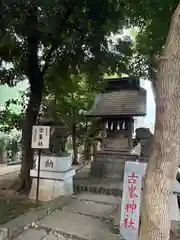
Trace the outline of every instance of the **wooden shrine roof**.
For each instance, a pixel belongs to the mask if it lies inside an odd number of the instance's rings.
[[[94,104],[90,111],[88,112],[87,116],[117,116],[145,116],[146,114],[146,90],[140,87],[139,90],[127,89],[122,89],[118,91],[116,91],[106,92],[101,94],[96,97]]]

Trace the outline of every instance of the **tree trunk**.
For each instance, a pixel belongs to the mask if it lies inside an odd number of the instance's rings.
[[[32,130],[32,126],[36,124],[36,122],[39,111],[42,98],[43,88],[43,75],[40,69],[38,56],[39,44],[38,21],[38,12],[37,1],[32,0],[29,6],[26,21],[28,31],[27,36],[27,75],[29,80],[30,88],[30,97],[26,111],[23,129],[22,134],[22,143],[23,147],[22,152],[22,160],[20,178],[21,176],[21,182],[18,191],[23,191],[21,190],[29,191],[31,186],[30,170],[33,166],[33,150],[31,147]]]
[[[85,141],[84,152],[84,158],[85,162],[88,161],[90,161],[91,157],[91,145],[89,140],[88,139],[87,137]]]
[[[76,143],[76,126],[75,122],[73,122],[72,127],[72,136],[73,150],[73,163],[71,164],[76,165],[78,165],[78,158],[77,160],[78,156],[78,155]]]
[[[87,160],[88,144],[88,138],[87,136],[84,140],[84,162],[88,161]],[[87,135],[88,132],[88,122],[86,119],[86,124],[85,131]]]
[[[1,152],[0,153],[0,164],[3,164],[4,162],[4,155],[3,151]]]
[[[26,192],[30,190],[31,186],[30,169],[32,169],[34,160],[33,149],[31,148],[32,130],[32,126],[36,124],[36,122],[41,102],[43,89],[43,81],[41,78],[36,81],[35,80],[36,85],[36,89],[33,89],[30,95],[29,103],[27,108],[24,122],[24,126],[22,136],[23,144],[22,157],[21,172],[20,176],[21,178],[21,182],[20,186],[18,190],[19,191],[25,190]],[[38,84],[38,80],[39,82],[39,87]]]
[[[180,36],[179,32],[180,28],[180,23],[179,19],[180,13],[180,4],[179,4],[172,18],[170,29],[161,59],[159,67],[159,71],[157,84],[156,109],[156,119],[155,134],[153,150],[148,163],[145,179],[143,208],[142,211],[142,217],[140,233],[140,240],[169,240],[170,234],[170,212],[169,193],[173,183],[176,178],[177,169],[179,165],[180,153],[180,128],[179,126],[180,120],[180,60],[179,56],[180,50]]]

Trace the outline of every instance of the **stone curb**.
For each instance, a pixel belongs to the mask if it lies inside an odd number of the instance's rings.
[[[62,207],[72,199],[72,196],[61,196],[57,198],[44,204],[39,207],[34,209],[31,211],[12,220],[3,225],[0,225],[0,240],[9,240],[21,233],[25,229],[31,227],[33,222],[34,223],[40,220],[48,215],[54,211],[54,210]]]

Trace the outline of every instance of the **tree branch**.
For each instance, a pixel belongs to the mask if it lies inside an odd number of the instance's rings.
[[[54,40],[50,49],[45,58],[45,63],[42,70],[41,74],[42,78],[50,65],[50,61],[53,53],[57,48],[59,44],[58,43],[56,40]],[[72,4],[70,5],[72,6],[67,6],[67,7],[66,14],[65,12],[62,22],[61,20],[60,29],[61,29],[68,24],[67,23],[67,22],[69,18],[73,11],[75,5],[76,5],[74,0]]]

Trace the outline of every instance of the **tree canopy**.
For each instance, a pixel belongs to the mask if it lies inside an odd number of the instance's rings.
[[[179,2],[177,1],[169,1],[165,0],[163,1],[154,0],[144,1],[140,1],[140,2],[128,0],[126,3],[125,15],[126,17],[126,27],[136,27],[138,32],[136,37],[135,52],[135,58],[133,64],[134,72],[140,76],[150,80],[152,84],[153,90],[156,96],[157,73],[159,62],[159,57],[163,50],[168,33],[172,16]]]
[[[77,1],[71,0],[56,1],[39,0],[23,1],[10,0],[1,4],[0,35],[0,76],[1,84],[7,84],[14,87],[20,80],[28,79],[30,87],[29,101],[25,113],[25,117],[23,123],[23,157],[21,174],[22,178],[22,183],[20,189],[24,188],[28,189],[30,185],[29,173],[32,166],[33,157],[33,153],[30,147],[32,126],[36,123],[44,92],[47,84],[52,84],[51,89],[56,89],[58,85],[63,85],[64,82],[71,82],[70,80],[72,75],[76,76],[80,74],[85,74],[88,80],[91,85],[101,80],[105,73],[126,72],[128,68],[128,61],[132,54],[129,44],[121,39],[115,44],[110,40],[111,35],[117,33],[123,26],[125,19],[124,11],[126,6],[122,0],[100,0],[96,1],[86,0]]]
[[[141,53],[149,55],[149,52],[157,52],[161,51],[163,46],[164,46],[169,29],[171,18],[179,2],[180,1],[166,1],[168,0],[163,1],[153,0],[138,2],[129,0],[131,1],[127,1],[126,11],[126,15],[128,19],[128,26],[133,26],[138,27],[139,31],[137,41],[137,45],[138,49],[141,49]]]
[[[113,58],[108,59],[109,53],[113,54],[114,49],[110,52],[108,37],[113,33],[117,32],[120,27],[124,18],[123,7],[120,0],[112,1],[107,0],[105,1],[99,0],[95,2],[81,0],[77,2],[72,0],[62,1],[22,1],[15,1],[11,0],[4,4],[1,10],[1,29],[0,33],[1,39],[0,50],[1,58],[1,84],[6,83],[10,86],[14,85],[19,81],[25,78],[29,79],[31,74],[28,68],[31,47],[34,47],[34,61],[36,55],[40,70],[43,76],[49,66],[53,63],[53,72],[57,61],[61,64],[57,68],[62,67],[58,74],[64,76],[71,72],[76,73],[80,70],[86,72],[94,68],[98,69],[104,62],[104,69],[99,70],[102,72],[111,70],[111,66],[110,62]],[[117,66],[123,62],[121,56],[121,61],[116,61],[113,70],[115,70]],[[118,49],[117,47],[114,56],[118,56]],[[101,5],[101,11],[98,10]]]

